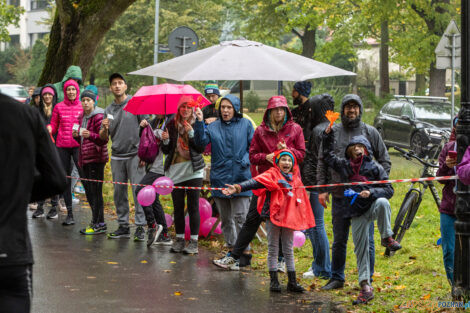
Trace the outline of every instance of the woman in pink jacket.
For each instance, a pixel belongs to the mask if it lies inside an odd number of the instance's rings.
[[[79,167],[78,160],[79,144],[73,137],[73,129],[74,125],[79,125],[79,116],[84,112],[79,98],[80,89],[78,83],[74,80],[71,79],[65,82],[63,90],[64,94],[64,100],[56,105],[53,110],[52,115],[51,122],[48,126],[49,132],[53,135],[57,134],[56,144],[60,158],[68,176],[71,174],[71,158],[78,169]],[[67,217],[63,224],[64,226],[73,225],[74,223],[72,208],[71,179],[67,179],[67,187],[63,195],[67,209]]]

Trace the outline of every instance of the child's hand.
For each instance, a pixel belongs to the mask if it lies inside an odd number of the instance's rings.
[[[232,195],[237,192],[236,187],[234,185],[226,184],[227,188],[224,188],[222,191],[223,194],[226,195]]]
[[[364,190],[360,192],[359,195],[361,198],[368,198],[370,195],[370,191],[368,190]]]
[[[287,149],[286,143],[285,143],[284,139],[283,139],[279,141],[277,145],[277,148],[278,150]]]

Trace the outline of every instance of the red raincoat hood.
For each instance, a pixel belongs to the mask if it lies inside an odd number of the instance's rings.
[[[288,106],[286,98],[283,96],[274,96],[269,99],[266,111],[265,112],[263,118],[263,124],[266,124],[269,120],[269,114],[270,110],[275,108],[282,107],[286,109],[287,119],[286,123],[292,120],[292,115]]]

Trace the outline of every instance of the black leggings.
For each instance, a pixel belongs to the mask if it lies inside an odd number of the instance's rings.
[[[187,195],[187,207],[189,216],[191,235],[198,235],[199,233],[200,220],[199,209],[199,202],[200,190],[178,189],[174,189],[171,194],[174,207],[174,219],[176,234],[185,234],[185,217],[184,212],[185,202],[185,198]],[[202,178],[198,178],[196,179],[188,180],[174,185],[179,186],[202,187]]]
[[[58,147],[57,149],[61,160],[65,170],[67,176],[70,176],[72,171],[71,160],[72,159],[79,172],[81,171],[78,165],[78,157],[79,149],[78,147],[72,148],[64,148]],[[65,190],[63,194],[64,200],[67,208],[68,214],[72,214],[72,203],[71,182],[71,178],[66,178],[67,185]]]
[[[100,182],[82,181],[85,190],[86,196],[92,210],[92,224],[104,223],[104,219],[103,196],[102,189],[103,183]],[[81,171],[83,175],[83,178],[99,180],[103,180],[104,176],[104,171],[105,163],[89,163],[83,165]]]
[[[155,222],[163,226],[163,234],[168,232],[164,211],[161,204],[159,200],[159,195],[157,192],[155,200],[151,206],[142,206],[143,208],[147,223],[150,228]],[[162,174],[158,174],[153,172],[149,172],[141,179],[140,184],[146,185],[150,185],[158,178],[163,176]],[[143,186],[138,186],[136,189],[136,194],[138,194],[140,190],[144,188]]]
[[[52,196],[50,199],[51,205],[54,209],[55,208],[58,206],[59,199],[59,195],[55,195],[57,196]],[[41,200],[37,202],[38,204],[38,208],[43,208],[44,204],[45,204],[46,200]]]
[[[29,313],[31,304],[32,292],[32,265],[20,265],[16,266],[0,266],[0,311],[3,313]]]

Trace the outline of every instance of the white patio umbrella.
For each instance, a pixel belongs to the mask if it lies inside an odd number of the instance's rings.
[[[357,74],[312,59],[279,49],[268,46],[258,42],[243,40],[236,40],[232,41],[226,41],[214,46],[184,55],[129,73],[135,75],[153,76],[171,79],[178,81],[209,80],[261,80],[284,81],[300,81],[311,79],[338,76],[352,76]]]

